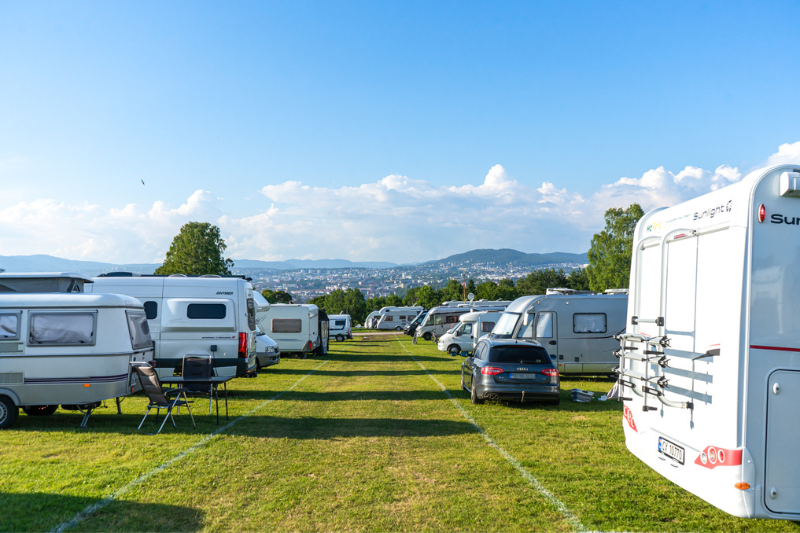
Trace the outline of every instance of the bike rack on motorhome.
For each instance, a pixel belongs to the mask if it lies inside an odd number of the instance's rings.
[[[675,483],[730,514],[748,518],[800,520],[800,467],[795,450],[800,439],[797,408],[800,403],[800,280],[798,234],[800,223],[800,164],[774,166],[752,172],[740,182],[670,208],[651,211],[639,221],[634,232],[627,333],[619,335],[619,379],[623,403],[623,428],[628,449],[646,464]]]

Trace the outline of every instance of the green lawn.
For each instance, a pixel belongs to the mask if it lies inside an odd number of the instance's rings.
[[[41,418],[21,414],[16,427],[0,434],[0,531],[50,531],[94,503],[99,507],[66,531],[316,530],[381,531],[570,531],[579,528],[607,531],[800,531],[800,527],[790,522],[741,520],[729,516],[661,478],[626,451],[622,438],[620,403],[571,403],[564,391],[560,407],[495,403],[474,406],[459,388],[460,360],[437,351],[431,342],[412,345],[408,336],[390,335],[330,344],[333,352],[324,359],[284,359],[255,378],[232,381],[231,425],[212,439],[206,437],[218,429],[203,399],[194,405],[198,428],[193,430],[185,413],[178,417],[179,429],[169,426],[158,436],[136,433],[146,403],[142,395],[125,399],[121,416],[110,407],[93,414],[88,431],[79,431],[80,415],[59,410],[54,416]],[[562,382],[563,390],[575,387],[606,393],[612,384],[607,379]],[[454,404],[455,401],[485,432],[487,436],[536,479],[527,478],[486,439]],[[448,388],[452,401],[432,378]],[[153,432],[156,423],[148,421],[144,429]]]

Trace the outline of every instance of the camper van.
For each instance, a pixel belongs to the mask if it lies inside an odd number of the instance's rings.
[[[329,329],[328,338],[334,338],[337,342],[341,342],[347,339],[352,339],[351,320],[349,314],[341,314],[337,315],[328,315],[329,325]]]
[[[86,427],[89,415],[104,400],[125,396],[139,389],[132,370],[131,363],[153,360],[153,348],[143,305],[134,298],[113,294],[21,293],[3,293],[0,297],[0,418],[0,430],[15,424],[20,407],[31,416],[51,415],[60,404],[65,409],[80,410],[85,414],[81,427]]]
[[[618,364],[615,354],[620,342],[613,337],[625,330],[628,295],[623,291],[613,290],[606,293],[598,293],[565,289],[548,289],[545,295],[520,297],[509,305],[493,329],[492,336],[499,338],[514,338],[538,341],[547,350],[561,374],[594,374],[616,376],[614,372]]]
[[[415,337],[421,337],[425,340],[430,340],[441,336],[458,324],[460,316],[470,312],[479,310],[486,311],[502,311],[510,302],[503,301],[499,302],[459,302],[459,305],[445,305],[433,308],[428,313],[424,319],[417,327],[415,333]],[[445,304],[452,304],[452,302],[445,302]]]
[[[490,333],[501,315],[501,311],[477,311],[463,314],[459,318],[459,325],[451,332],[447,332],[439,338],[437,346],[438,350],[447,352],[454,357],[460,354],[467,354],[473,352],[479,338]]]
[[[181,275],[153,276],[122,274],[106,274],[92,279],[93,283],[85,285],[85,291],[123,294],[134,297],[143,303],[152,337],[155,342],[155,367],[161,377],[171,376],[181,371],[183,357],[188,354],[205,354],[212,357],[216,376],[256,376],[256,312],[252,285],[243,278],[211,276],[189,277]]]
[[[277,342],[283,352],[307,354],[324,355],[328,353],[328,336],[329,320],[324,311],[312,304],[272,304],[267,312],[259,313],[257,319],[258,323],[267,335]]]
[[[619,382],[624,406],[622,423],[627,447],[638,458],[665,477],[722,510],[739,517],[800,520],[800,462],[796,459],[800,432],[797,415],[800,398],[800,230],[800,164],[774,166],[752,172],[740,182],[670,208],[651,211],[638,222],[634,234],[626,334],[621,335]]]

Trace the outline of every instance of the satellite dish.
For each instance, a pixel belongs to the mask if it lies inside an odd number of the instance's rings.
[[[473,293],[469,293],[467,296],[470,302],[474,300],[475,296]]]

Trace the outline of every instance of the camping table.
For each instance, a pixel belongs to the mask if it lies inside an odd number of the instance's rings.
[[[216,392],[218,385],[222,383],[225,395],[225,403],[226,421],[228,418],[228,407],[227,382],[234,378],[234,376],[213,376],[204,379],[192,378],[185,378],[181,376],[170,376],[168,377],[158,378],[162,384],[176,384],[180,385],[193,384],[213,386],[213,391]],[[219,425],[219,417],[218,394],[216,400],[217,425]],[[210,398],[209,407],[209,416],[211,413],[211,400],[214,398]]]

